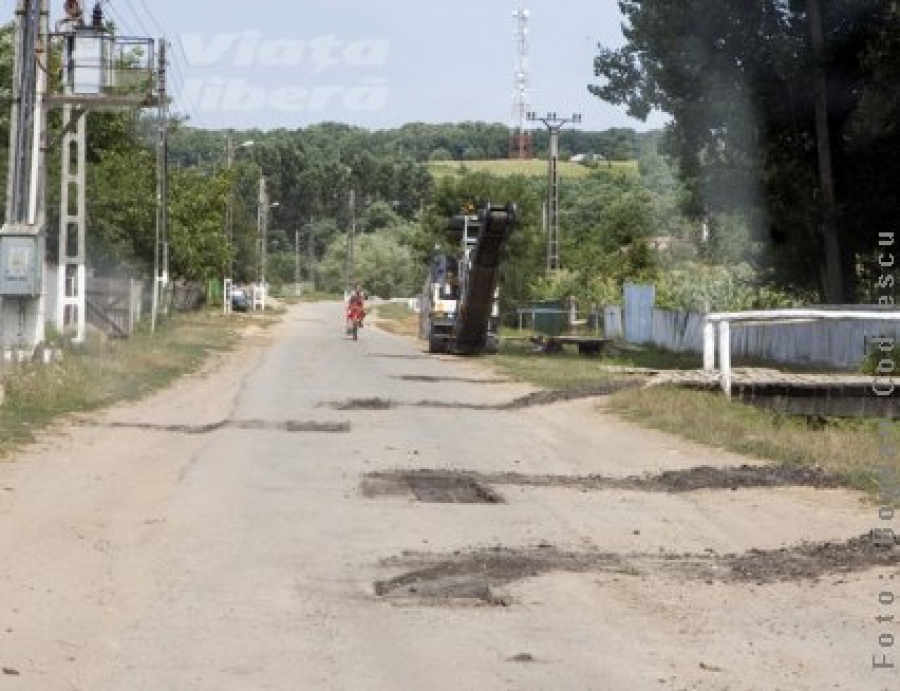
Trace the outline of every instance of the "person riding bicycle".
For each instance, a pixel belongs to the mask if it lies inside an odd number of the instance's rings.
[[[348,298],[347,315],[347,320],[348,324],[353,321],[357,321],[361,328],[366,314],[365,309],[365,304],[366,294],[358,284]]]

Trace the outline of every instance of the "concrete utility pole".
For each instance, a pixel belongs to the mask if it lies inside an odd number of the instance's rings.
[[[300,245],[299,241],[300,233],[300,228],[298,225],[295,229],[295,255],[294,278],[294,289],[295,295],[300,295],[300,290]]]
[[[29,356],[34,347],[44,339],[45,305],[44,301],[46,273],[44,265],[46,168],[45,163],[47,120],[45,104],[49,55],[49,21],[48,0],[19,0],[16,5],[10,141],[5,223],[0,231],[0,343],[8,357],[12,357],[11,349],[23,351]]]
[[[223,283],[223,309],[225,313],[229,313],[231,309],[231,291],[234,285],[235,269],[234,220],[234,183],[230,181],[237,151],[254,146],[254,140],[247,140],[235,146],[232,133],[230,131],[226,136],[226,168],[229,179],[229,188],[227,193],[225,215],[225,232],[229,258]]]
[[[17,0],[6,221],[0,233],[0,345],[5,350],[15,348],[27,353],[44,340],[45,306],[49,270],[45,265],[47,119],[50,107],[63,107],[61,198],[58,269],[55,320],[61,334],[69,323],[75,323],[74,341],[83,342],[86,328],[85,169],[86,129],[85,113],[93,107],[114,108],[142,107],[157,102],[153,76],[153,39],[120,39],[106,32],[101,3],[95,3],[90,25],[86,25],[80,0],[68,0],[64,6],[66,17],[57,24],[57,33],[50,33],[48,0]],[[62,70],[56,71],[50,63],[51,56],[59,56]],[[126,53],[136,57],[125,65],[119,58]]]
[[[266,181],[264,176],[260,176],[258,192],[257,225],[257,239],[259,251],[259,280],[261,295],[260,300],[261,308],[265,310],[265,289],[266,257],[266,240],[265,236],[266,212],[268,205],[266,187]]]
[[[559,198],[558,160],[559,156],[559,134],[563,126],[568,123],[581,123],[581,114],[574,114],[569,118],[558,117],[556,113],[549,113],[545,116],[539,117],[533,112],[528,112],[528,121],[540,121],[544,123],[547,129],[549,137],[548,168],[548,180],[546,210],[547,226],[547,271],[552,272],[560,269]]]
[[[269,209],[279,206],[279,202],[269,202],[268,194],[266,184],[266,178],[261,175],[259,185],[258,210],[257,222],[258,228],[258,239],[260,251],[260,305],[263,312],[266,307],[267,286],[266,284],[268,217]]]
[[[347,243],[346,287],[350,290],[355,280],[355,261],[354,252],[356,224],[356,201],[355,190],[351,189],[349,195],[349,200],[348,204],[349,208],[350,222]]]
[[[159,60],[159,91],[160,95],[158,121],[156,225],[156,237],[154,257],[154,273],[151,330],[155,330],[161,305],[169,280],[168,209],[168,105],[166,95],[166,42],[161,40]]]
[[[309,219],[309,229],[307,243],[307,278],[314,292],[316,288],[315,265],[315,229],[313,216]]]
[[[61,195],[58,266],[55,322],[60,334],[74,326],[74,343],[85,341],[88,303],[86,293],[87,254],[86,243],[86,161],[87,111],[97,108],[120,110],[159,105],[163,115],[167,118],[165,85],[166,77],[165,47],[162,43],[157,67],[153,38],[120,38],[107,31],[101,2],[95,3],[89,25],[84,22],[85,15],[80,0],[68,0],[65,5],[66,18],[57,24],[57,33],[48,34],[54,52],[62,58],[61,80],[55,81],[46,98],[48,107],[63,107]],[[119,58],[126,53],[133,56],[133,61],[124,62]],[[155,272],[153,289],[155,301],[158,277]],[[163,168],[162,192],[164,196],[166,175]],[[154,325],[156,313],[154,301]]]

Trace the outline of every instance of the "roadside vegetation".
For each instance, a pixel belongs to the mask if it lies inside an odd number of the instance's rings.
[[[263,326],[273,323],[272,317],[231,315],[227,321],[217,312],[202,312],[176,315],[161,324],[155,333],[140,329],[128,340],[106,340],[93,336],[82,346],[65,348],[62,359],[51,364],[24,364],[1,371],[4,399],[0,412],[0,459],[20,445],[34,440],[35,434],[66,414],[89,412],[123,401],[134,400],[165,387],[184,374],[197,371],[214,354],[232,349],[238,341],[240,329],[250,323]]]

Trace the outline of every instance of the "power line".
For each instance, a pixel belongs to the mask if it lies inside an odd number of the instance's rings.
[[[131,16],[134,22],[127,22],[124,15],[120,12],[118,8],[111,3],[111,0],[106,0],[105,4],[110,12],[122,27],[126,34],[139,35],[147,37],[151,36],[146,27],[138,16],[132,11]],[[133,30],[136,26],[137,31]]]
[[[165,35],[166,31],[165,30],[149,8],[144,0],[139,0],[139,4],[149,18],[151,22],[159,32],[159,35]]]
[[[176,51],[170,51],[167,55],[170,84],[169,92],[173,102],[178,95],[187,113],[199,126],[203,123],[197,105],[193,100],[187,87],[187,83],[178,56],[172,54]],[[148,30],[147,25],[133,7],[127,5],[129,12],[129,22],[120,10],[113,5],[110,0],[105,0],[105,3],[109,8],[116,21],[121,24],[124,30],[129,30],[129,27],[137,27],[140,34],[150,38],[154,33]],[[157,34],[165,41],[166,31],[143,0],[139,0],[142,7],[151,22],[157,30]],[[167,41],[170,46],[177,45],[180,55],[186,60],[182,46],[179,41],[174,43]]]
[[[176,89],[172,90],[173,96],[177,93],[186,104],[189,116],[193,117],[198,126],[202,125],[202,120],[199,114],[199,109],[190,92],[180,64],[180,60],[177,55],[173,55],[174,51],[168,53],[170,60],[169,65],[173,72],[178,84]],[[174,43],[166,41],[171,48]]]

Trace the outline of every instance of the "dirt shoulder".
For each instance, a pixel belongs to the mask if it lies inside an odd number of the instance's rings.
[[[138,420],[160,425],[203,425],[227,418],[243,379],[252,368],[260,351],[277,336],[279,326],[262,330],[251,326],[244,330],[240,343],[235,350],[213,356],[198,373],[184,377],[167,389],[138,402],[119,405],[97,413],[68,416],[40,435],[39,440],[0,464],[0,552],[7,556],[0,563],[0,663],[6,679],[20,681],[18,688],[55,690],[90,688],[111,653],[117,633],[142,616],[179,576],[179,564],[171,562],[172,544],[183,538],[184,526],[169,524],[167,506],[173,491],[197,450],[205,443],[202,435],[158,433],[148,442],[147,432],[120,424]]]

